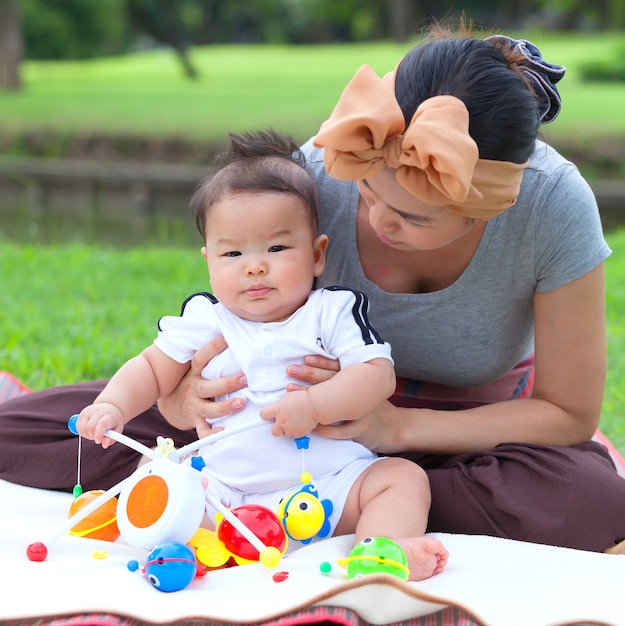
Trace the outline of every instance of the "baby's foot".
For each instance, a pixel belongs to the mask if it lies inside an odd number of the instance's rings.
[[[395,540],[402,548],[406,554],[409,571],[409,580],[414,581],[422,580],[442,572],[448,561],[449,554],[441,542],[433,537],[425,536]]]

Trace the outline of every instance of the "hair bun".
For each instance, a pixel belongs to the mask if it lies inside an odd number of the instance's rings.
[[[552,64],[544,60],[538,47],[525,39],[516,40],[503,35],[495,35],[486,38],[485,40],[497,46],[505,53],[509,51],[516,57],[515,62],[529,83],[534,92],[538,106],[539,120],[541,124],[552,122],[560,112],[562,104],[561,97],[556,86],[557,82],[561,80],[567,70],[564,66]]]

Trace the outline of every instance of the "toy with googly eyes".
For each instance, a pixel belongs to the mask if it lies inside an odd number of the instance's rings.
[[[389,574],[404,580],[408,580],[409,572],[406,555],[400,546],[393,540],[383,537],[368,537],[356,544],[350,552],[347,558],[336,560],[337,565],[346,570],[346,575],[348,579],[358,578],[370,574]],[[332,564],[324,561],[320,566],[321,573],[325,575],[332,573]]]
[[[330,534],[331,528],[329,518],[333,510],[333,503],[328,499],[320,499],[312,478],[311,474],[305,470],[305,460],[304,451],[308,448],[310,439],[306,436],[295,439],[296,446],[302,450],[302,471],[300,478],[303,485],[300,489],[283,497],[279,502],[277,514],[289,539],[296,540],[304,544],[310,543],[314,537],[324,538]]]
[[[297,491],[282,498],[279,504],[277,514],[289,539],[296,540],[304,544],[310,543],[314,537],[324,538],[329,535],[331,529],[329,519],[333,509],[332,501],[326,499],[320,500],[315,486],[312,482],[308,482]]]
[[[173,592],[186,588],[197,575],[197,563],[193,551],[187,546],[178,542],[168,542],[155,546],[148,556],[146,562],[141,568],[141,572],[153,587],[164,592]],[[132,560],[126,565],[130,571],[136,571],[139,567],[138,561]]]

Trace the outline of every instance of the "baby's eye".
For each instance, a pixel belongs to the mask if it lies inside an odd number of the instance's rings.
[[[233,257],[240,256],[242,252],[234,250],[236,251],[231,251],[227,252],[222,256],[229,257]]]
[[[268,250],[270,252],[278,252],[282,251],[286,249],[286,246],[280,245],[273,245],[275,246],[271,246]]]

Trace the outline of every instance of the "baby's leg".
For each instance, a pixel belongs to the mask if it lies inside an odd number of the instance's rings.
[[[401,458],[385,458],[374,463],[358,477],[349,494],[335,534],[340,535],[355,532],[357,542],[369,536],[382,536],[395,540],[406,553],[411,580],[420,580],[441,572],[447,563],[448,553],[441,542],[434,538],[424,536],[428,517],[431,498],[427,475],[417,464]]]

